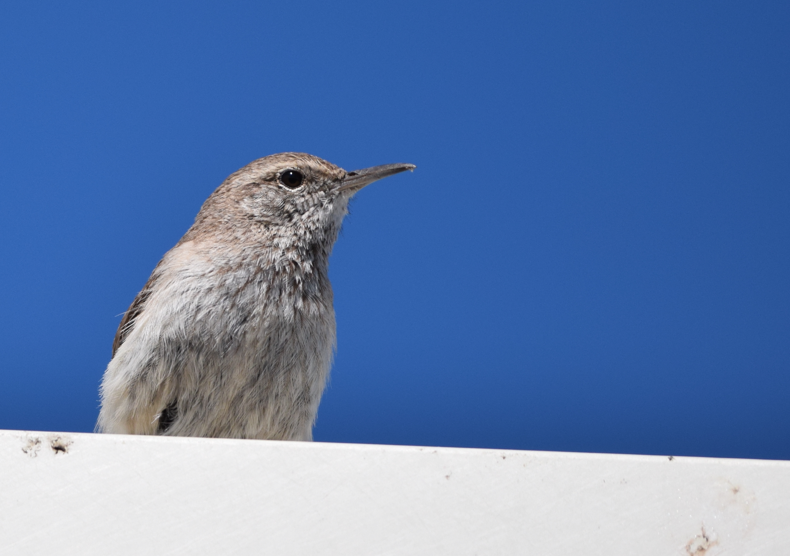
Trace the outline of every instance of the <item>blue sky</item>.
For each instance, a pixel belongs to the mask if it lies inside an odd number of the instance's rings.
[[[354,201],[331,262],[338,326],[338,354],[314,435],[326,441],[790,459],[790,34],[790,10],[786,3],[666,2],[651,6],[630,2],[488,2],[439,3],[177,2],[7,4],[0,19],[0,205],[2,316],[0,323],[0,428],[91,431],[98,411],[98,388],[118,321],[158,261],[188,228],[203,201],[226,176],[256,158],[282,151],[311,152],[349,170],[393,162],[413,162],[419,169],[367,187]]]

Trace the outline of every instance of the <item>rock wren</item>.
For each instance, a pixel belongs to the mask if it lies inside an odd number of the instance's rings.
[[[332,361],[336,337],[332,290],[328,276],[328,260],[352,196],[365,186],[384,177],[415,168],[412,164],[391,164],[348,172],[320,158],[304,153],[281,153],[256,160],[228,177],[205,202],[190,229],[160,261],[122,319],[113,343],[113,356],[105,372],[100,391],[102,404],[96,428],[97,432],[114,433],[294,440],[312,440],[312,427]]]

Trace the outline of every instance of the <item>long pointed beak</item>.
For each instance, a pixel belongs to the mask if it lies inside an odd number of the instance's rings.
[[[396,164],[392,164],[376,166],[347,173],[346,177],[342,180],[336,188],[336,191],[346,191],[350,190],[355,192],[372,183],[383,178],[408,170],[413,170],[417,167],[413,164],[401,163]]]

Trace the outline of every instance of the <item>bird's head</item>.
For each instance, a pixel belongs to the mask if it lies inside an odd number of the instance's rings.
[[[195,231],[230,233],[238,237],[262,234],[275,240],[295,240],[299,242],[334,242],[352,196],[367,185],[385,177],[416,168],[411,164],[390,164],[349,172],[313,155],[289,152],[272,155],[256,160],[228,177],[204,204],[193,227]]]

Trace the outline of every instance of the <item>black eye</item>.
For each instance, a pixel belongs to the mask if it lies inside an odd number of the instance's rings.
[[[295,189],[302,185],[304,178],[303,174],[296,170],[289,169],[282,172],[279,177],[279,180],[282,185],[290,189]]]

